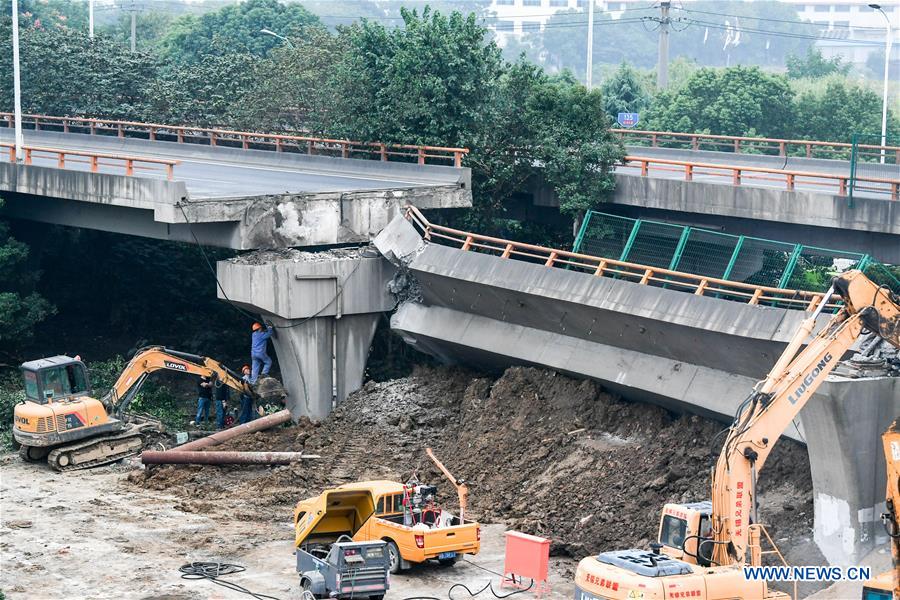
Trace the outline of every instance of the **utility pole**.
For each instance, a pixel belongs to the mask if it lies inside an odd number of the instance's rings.
[[[92,40],[94,36],[94,0],[89,0],[89,36]]]
[[[12,10],[12,35],[13,57],[14,93],[14,126],[15,130],[14,135],[16,162],[22,162],[24,159],[24,143],[22,129],[21,93],[20,72],[19,45],[18,10],[18,0],[12,0],[11,4]]]
[[[669,10],[671,4],[669,0],[661,0],[660,5],[659,35],[658,50],[657,79],[657,87],[662,90],[667,88],[668,82],[669,26],[671,22],[669,15]]]
[[[588,0],[588,20],[587,43],[586,70],[586,88],[590,91],[592,87],[592,58],[593,52],[594,6],[595,0]]]

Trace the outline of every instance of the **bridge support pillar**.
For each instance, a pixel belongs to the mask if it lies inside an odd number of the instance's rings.
[[[387,291],[387,285],[395,273],[395,268],[369,248],[334,249],[316,253],[291,250],[253,253],[218,263],[219,296],[273,323],[277,329],[273,343],[282,380],[288,392],[287,406],[295,419],[305,416],[315,420],[322,420],[351,393],[361,387],[368,353],[381,313],[392,309],[395,302]]]
[[[854,565],[875,547],[886,547],[888,539],[879,516],[885,511],[886,474],[881,435],[900,413],[900,377],[877,377],[854,379],[832,376],[803,410],[801,418],[809,452],[814,494],[814,541],[831,564]]]

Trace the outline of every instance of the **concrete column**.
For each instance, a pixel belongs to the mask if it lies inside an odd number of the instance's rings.
[[[335,320],[335,341],[336,345],[335,362],[336,392],[336,404],[343,402],[349,394],[357,390],[362,386],[367,359],[380,314],[345,315],[340,319]]]
[[[279,327],[277,335],[273,340],[283,383],[289,394],[286,404],[295,420],[303,415],[317,421],[325,418],[331,411],[333,403],[333,347],[334,319],[330,317],[321,317],[307,320],[292,320],[273,318],[273,323]]]
[[[886,547],[887,539],[879,517],[885,506],[886,472],[880,436],[900,413],[900,378],[878,377],[866,379],[850,379],[832,376],[819,391],[816,397],[805,406],[801,417],[809,452],[814,493],[815,530],[814,539],[824,555],[833,564],[844,565],[859,564],[859,560],[875,547]]]

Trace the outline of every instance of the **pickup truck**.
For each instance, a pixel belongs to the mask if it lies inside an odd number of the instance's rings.
[[[404,504],[405,491],[402,483],[385,480],[378,480],[346,484],[325,492],[338,490],[347,491],[369,491],[375,502],[375,513],[353,535],[353,541],[383,540],[387,544],[390,560],[390,572],[395,574],[415,563],[437,560],[441,564],[447,566],[453,565],[459,557],[466,554],[475,555],[480,551],[480,525],[476,522],[467,520],[461,523],[459,518],[439,509],[423,511],[420,518],[425,524],[408,525],[409,511]],[[313,499],[302,501],[308,503]]]

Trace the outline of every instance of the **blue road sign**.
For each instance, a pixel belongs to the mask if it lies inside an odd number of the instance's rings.
[[[633,127],[637,125],[639,121],[639,113],[634,113],[620,112],[617,117],[617,121],[620,126],[625,128],[629,128]]]

